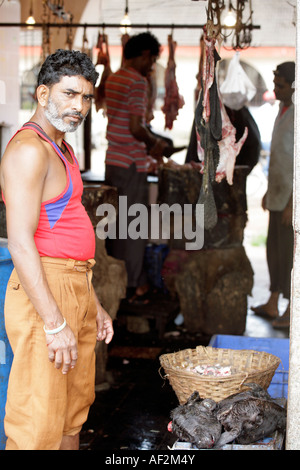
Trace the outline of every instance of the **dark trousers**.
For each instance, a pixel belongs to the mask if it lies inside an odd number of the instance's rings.
[[[278,211],[270,211],[267,244],[267,260],[270,278],[270,291],[282,293],[285,298],[290,299],[291,276],[291,272],[293,265],[293,256],[294,234],[292,225],[288,226],[282,224],[282,212]]]
[[[106,165],[106,171],[105,180],[108,185],[115,186],[118,190],[118,196],[127,196],[127,208],[137,203],[142,204],[148,207],[148,196],[147,173],[143,172],[137,172],[135,164],[132,164],[128,169],[111,165]],[[143,268],[144,262],[144,257],[147,240],[142,238],[132,239],[127,235],[126,239],[122,239],[118,238],[114,240],[108,240],[108,251],[111,256],[125,261],[128,279],[128,287],[137,287],[147,283],[147,276]],[[130,224],[136,217],[127,215],[127,229]],[[118,222],[117,224],[117,234],[118,232]]]

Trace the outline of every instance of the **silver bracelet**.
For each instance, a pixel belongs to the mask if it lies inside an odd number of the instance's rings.
[[[67,323],[65,317],[64,320],[62,324],[57,328],[56,329],[48,330],[45,328],[45,324],[43,327],[44,331],[47,335],[53,335],[60,332],[61,331],[65,328],[66,324]]]

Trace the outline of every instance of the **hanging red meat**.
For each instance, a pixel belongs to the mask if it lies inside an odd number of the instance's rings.
[[[148,87],[147,92],[147,100],[146,119],[146,123],[148,124],[153,120],[154,116],[154,112],[155,102],[157,97],[157,93],[156,72],[156,68],[154,65],[152,69],[150,72],[147,76]]]
[[[195,99],[195,103],[199,102],[198,101],[199,95],[201,91],[202,87],[203,68],[204,56],[205,52],[204,39],[203,34],[200,39],[200,52],[199,67],[198,72],[196,76],[197,81],[197,85],[195,91],[195,96],[194,94]]]
[[[184,105],[184,98],[180,95],[176,79],[175,51],[177,44],[173,39],[172,35],[168,36],[169,55],[167,67],[165,75],[165,100],[162,109],[165,115],[165,128],[172,129],[174,120],[176,120],[179,111]]]
[[[122,53],[121,64],[121,68],[124,67],[124,61],[125,63],[124,54],[124,49],[126,44],[130,38],[130,35],[128,33],[124,33],[121,38]]]
[[[108,47],[108,39],[106,34],[99,34],[98,37],[97,47],[99,50],[97,58],[97,62],[96,65],[103,65],[104,67],[101,77],[99,85],[95,91],[95,106],[97,113],[101,109],[106,110],[105,101],[105,83],[107,79],[112,73],[110,65],[110,59]]]

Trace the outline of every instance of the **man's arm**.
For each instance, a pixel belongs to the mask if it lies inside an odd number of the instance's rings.
[[[141,116],[131,114],[130,117],[129,128],[131,133],[137,140],[145,143],[146,145],[148,154],[153,157],[158,159],[162,157],[164,149],[168,146],[167,142],[162,139],[156,137],[151,133],[149,131],[145,125],[143,124],[143,120]]]
[[[16,270],[20,279],[21,284],[33,305],[44,322],[46,329],[50,330],[59,327],[64,320],[48,285],[43,267],[34,240],[34,235],[38,225],[44,185],[48,170],[48,158],[45,146],[36,139],[32,138],[25,141],[20,139],[11,143],[1,163],[1,183],[5,199],[7,220],[8,247]],[[48,346],[49,360],[55,363],[55,367],[60,368],[63,363],[62,372],[67,373],[70,367],[74,367],[77,357],[77,347],[75,337],[68,325],[56,335],[46,335],[45,340]]]

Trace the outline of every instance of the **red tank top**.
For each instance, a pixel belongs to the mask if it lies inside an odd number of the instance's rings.
[[[61,194],[56,197],[42,203],[41,208],[39,222],[34,238],[40,256],[47,256],[67,259],[86,260],[95,257],[95,236],[93,227],[90,219],[81,201],[83,189],[83,185],[78,162],[67,143],[63,141],[73,159],[73,164],[66,159],[56,143],[52,141],[36,123],[32,122],[27,122],[17,133],[25,129],[30,129],[34,131],[44,139],[49,142],[66,167],[67,181],[66,186]]]

